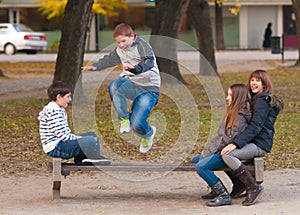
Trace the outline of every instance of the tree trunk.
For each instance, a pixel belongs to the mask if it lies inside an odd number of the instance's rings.
[[[215,0],[215,22],[216,30],[215,34],[216,42],[216,49],[219,50],[224,50],[225,46],[224,45],[223,28],[223,8],[222,3],[218,4]]]
[[[93,3],[93,0],[68,0],[65,10],[64,18],[63,22],[62,33],[56,65],[54,77],[53,82],[58,81],[62,81],[68,83],[72,88],[73,93],[76,86],[76,92],[79,93],[82,91],[81,73],[81,68],[83,61],[85,46],[86,39],[86,35],[88,27],[89,20]]]
[[[1,69],[0,70],[0,77],[6,77],[4,73],[3,73]]]
[[[160,70],[160,72],[169,74],[176,78],[181,82],[185,83],[180,73],[177,61],[177,40],[181,27],[183,18],[189,4],[191,0],[156,0],[155,23],[152,29],[150,43],[153,48],[155,54],[157,58],[157,62]],[[169,81],[167,80],[161,80],[164,81]]]
[[[296,26],[298,42],[298,60],[297,60],[295,65],[293,66],[297,67],[300,67],[300,4],[299,0],[292,0],[293,9],[296,19]]]
[[[203,55],[210,64],[213,69],[216,70],[214,74],[211,73],[211,70],[205,67],[200,67],[200,75],[207,75],[205,76],[212,75],[217,74],[218,75],[216,62],[215,59],[215,55],[213,41],[212,27],[210,19],[209,6],[206,0],[193,0],[190,4],[187,11],[188,17],[189,17],[194,28],[195,28],[198,42],[199,50],[201,54],[202,55]],[[200,65],[203,65],[201,60],[200,58]]]

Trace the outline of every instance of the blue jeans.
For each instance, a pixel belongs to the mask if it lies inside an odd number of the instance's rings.
[[[199,159],[195,166],[196,171],[201,178],[206,181],[206,182],[210,187],[217,183],[219,180],[219,178],[214,174],[212,170],[217,169],[223,167],[227,166],[226,165],[223,160],[221,155],[218,153],[219,154],[214,154],[207,157],[201,159],[201,158],[202,157],[198,156]],[[194,162],[197,159],[196,156]]]
[[[100,153],[100,144],[95,133],[91,132],[86,132],[88,133],[81,134],[82,137],[76,140],[62,141],[59,142],[55,148],[55,149],[47,153],[49,156],[54,157],[65,159],[73,158],[74,156],[74,162],[77,164],[81,164],[83,159],[96,157],[101,154]]]
[[[199,154],[195,156],[191,159],[191,163],[194,164],[198,163],[198,162],[204,158],[202,154]]]
[[[133,131],[137,133],[140,137],[147,138],[153,134],[153,130],[147,121],[148,118],[152,110],[158,101],[158,93],[148,91],[139,86],[135,86],[131,80],[127,78],[120,78],[111,82],[108,88],[111,99],[116,110],[118,114],[118,119],[124,118],[130,120],[130,125]],[[129,111],[127,105],[127,99],[134,101],[131,108],[131,114]]]

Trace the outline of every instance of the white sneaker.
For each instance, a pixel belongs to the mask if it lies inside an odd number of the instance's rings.
[[[120,132],[121,134],[125,133],[129,133],[131,129],[130,127],[130,123],[129,119],[127,119],[121,118],[120,123]]]
[[[149,137],[151,138],[142,138],[142,141],[140,145],[140,152],[143,153],[147,153],[151,148],[153,144],[153,140],[156,132],[156,127],[152,126],[151,127],[153,130],[153,134]]]
[[[111,164],[111,161],[103,156],[100,155],[95,158],[87,158],[82,160],[82,163],[85,165],[107,165]]]

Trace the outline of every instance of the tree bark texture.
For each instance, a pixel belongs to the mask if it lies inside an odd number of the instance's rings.
[[[156,3],[155,20],[154,25],[152,29],[151,35],[155,35],[150,37],[150,43],[157,57],[157,61],[159,68],[161,72],[169,74],[176,78],[181,82],[185,83],[180,73],[177,60],[177,41],[181,27],[183,18],[186,11],[191,0],[157,0]],[[169,81],[164,79],[161,81]],[[156,35],[162,36],[160,37]]]
[[[74,92],[75,86],[80,92],[82,88],[81,77],[81,68],[83,61],[85,47],[86,37],[88,26],[90,16],[93,3],[93,0],[68,0],[65,10],[62,32],[58,54],[55,71],[53,82],[58,81],[62,81],[68,83],[71,87]]]
[[[296,20],[296,26],[298,42],[298,60],[296,62],[294,66],[296,67],[300,67],[300,1],[298,0],[292,0],[293,10],[295,14]]]
[[[216,74],[218,75],[216,62],[215,59],[215,55],[213,38],[212,27],[210,19],[209,6],[206,0],[192,0],[188,8],[187,13],[188,16],[191,21],[192,25],[195,29],[198,42],[199,50],[201,54],[200,61],[200,75],[210,76]],[[204,61],[203,56],[207,60],[210,65],[215,72],[216,73],[212,73],[210,68],[205,67],[207,66],[202,67],[201,65],[207,65],[207,63],[201,63]]]
[[[225,46],[224,45],[223,28],[223,8],[222,4],[218,5],[218,4],[215,0],[215,17],[216,17],[215,21],[216,31],[215,35],[216,41],[216,49],[219,50],[224,50]]]

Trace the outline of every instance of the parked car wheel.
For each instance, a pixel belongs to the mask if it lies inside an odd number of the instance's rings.
[[[14,55],[16,52],[16,47],[12,44],[10,43],[6,45],[5,48],[5,54],[10,55]]]

